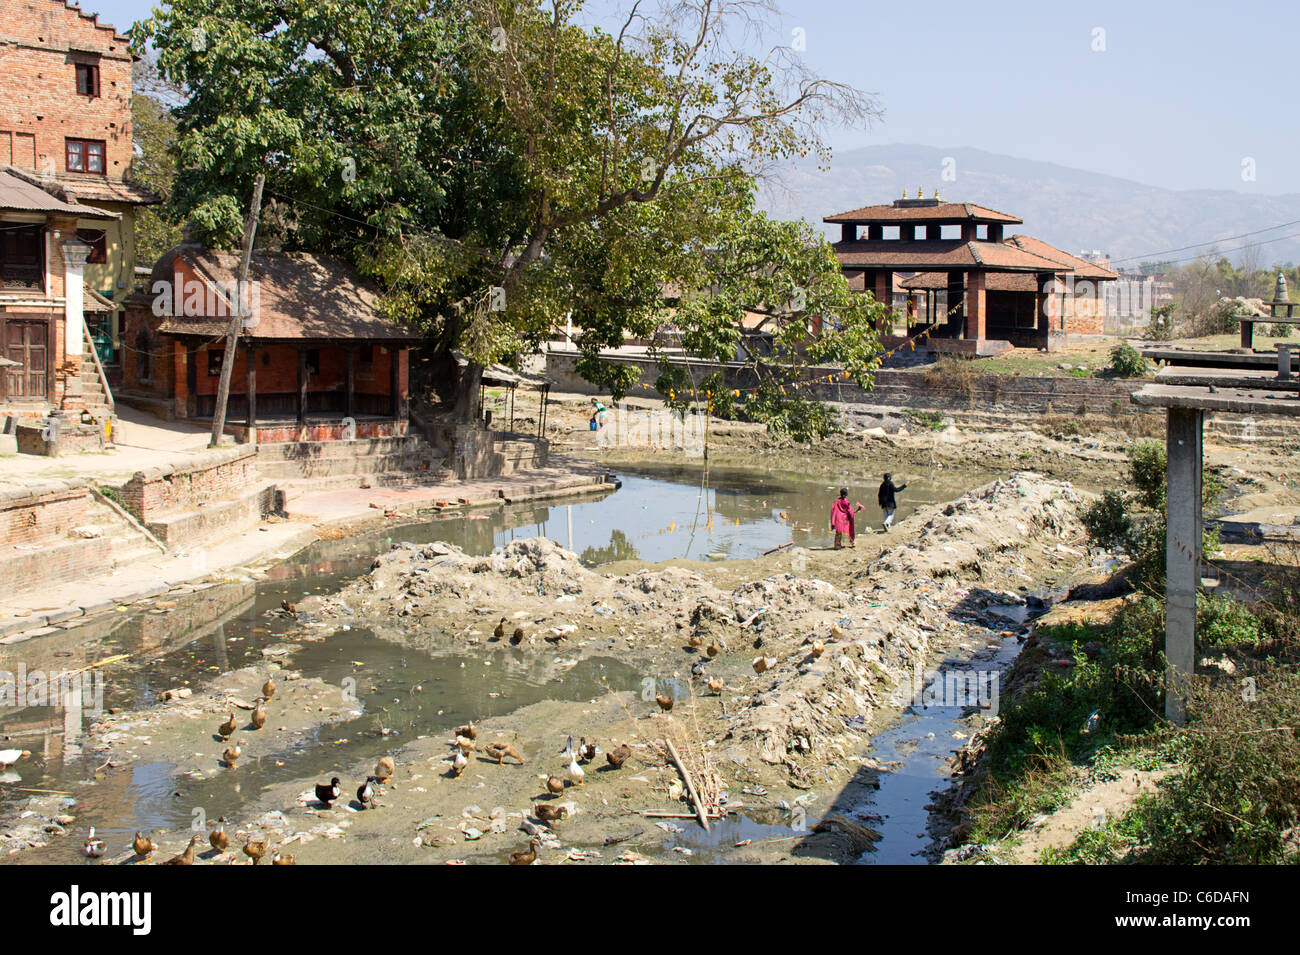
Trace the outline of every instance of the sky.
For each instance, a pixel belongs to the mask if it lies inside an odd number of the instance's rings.
[[[1292,88],[1300,29],[1300,3],[1254,0],[1242,5],[1195,0],[1062,3],[1051,0],[931,0],[923,6],[874,0],[772,0],[779,12],[769,41],[803,45],[803,60],[818,75],[876,94],[885,116],[869,128],[830,130],[827,142],[838,151],[875,144],[915,143],[939,147],[970,147],[1094,171],[1172,189],[1219,189],[1262,194],[1300,193],[1300,125],[1285,92]],[[122,29],[147,16],[158,0],[82,0],[83,9]],[[628,0],[596,0],[603,6],[620,6]]]

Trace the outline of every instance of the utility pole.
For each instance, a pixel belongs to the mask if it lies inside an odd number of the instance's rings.
[[[238,337],[242,329],[246,314],[248,276],[254,240],[261,207],[265,175],[258,174],[243,237],[242,254],[237,280],[236,299],[227,331],[222,369],[213,420],[210,447],[219,446],[223,434]]]

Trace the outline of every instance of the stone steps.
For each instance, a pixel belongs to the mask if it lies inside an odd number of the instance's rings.
[[[358,439],[350,441],[284,442],[260,444],[258,448],[258,461],[286,461],[291,462],[309,459],[333,459],[372,455],[381,455],[423,450],[429,448],[428,444],[417,435]]]
[[[395,471],[360,474],[346,474],[320,478],[293,480],[279,482],[278,486],[286,501],[291,501],[310,493],[342,489],[377,488],[444,484],[454,479],[452,472],[446,469],[431,469],[426,472]]]

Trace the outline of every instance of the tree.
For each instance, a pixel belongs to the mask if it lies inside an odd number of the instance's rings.
[[[166,201],[171,194],[176,168],[172,146],[176,133],[176,123],[172,115],[172,107],[183,99],[183,92],[173,87],[159,73],[155,57],[147,54],[136,61],[133,71],[132,121],[133,141],[137,151],[130,170],[133,181],[159,194]],[[162,254],[182,239],[181,227],[169,205],[139,207],[135,217],[136,251],[137,263],[151,266]]]
[[[816,275],[814,302],[843,304],[843,325],[818,350],[853,354],[867,374],[872,333],[859,324],[870,310],[851,301],[838,269],[830,276],[826,243],[784,239],[752,211],[755,178],[783,159],[822,151],[818,131],[829,118],[863,122],[878,112],[873,99],[809,75],[785,46],[760,57],[732,50],[737,31],[758,32],[772,11],[760,3],[684,0],[651,15],[634,2],[615,33],[582,25],[583,7],[572,0],[366,0],[176,0],[138,28],[136,48],[155,45],[163,72],[190,93],[178,111],[176,205],[211,243],[232,246],[253,175],[264,171],[282,243],[345,256],[383,284],[385,314],[423,327],[449,368],[452,352],[464,352],[470,363],[447,398],[460,421],[472,418],[482,368],[492,362],[516,363],[572,311],[585,374],[621,397],[631,381],[599,359],[600,350],[652,331],[669,318],[665,289],[710,289],[701,265],[724,260],[710,251],[756,229],[755,242],[776,238],[783,255],[750,280],[717,282],[709,309],[689,307],[677,321],[699,321],[701,337],[717,332],[716,318],[753,304],[761,283],[788,290]]]

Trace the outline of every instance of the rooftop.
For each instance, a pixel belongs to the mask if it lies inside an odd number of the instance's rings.
[[[120,218],[118,214],[60,198],[53,194],[36,177],[6,165],[0,165],[0,211],[5,211],[70,216],[78,218],[112,220]]]
[[[827,223],[858,224],[910,224],[933,223],[953,224],[963,222],[971,222],[979,224],[1022,224],[1023,220],[1005,213],[972,203],[943,202],[937,198],[908,200],[904,198],[889,204],[872,205],[826,217],[823,221]]]

